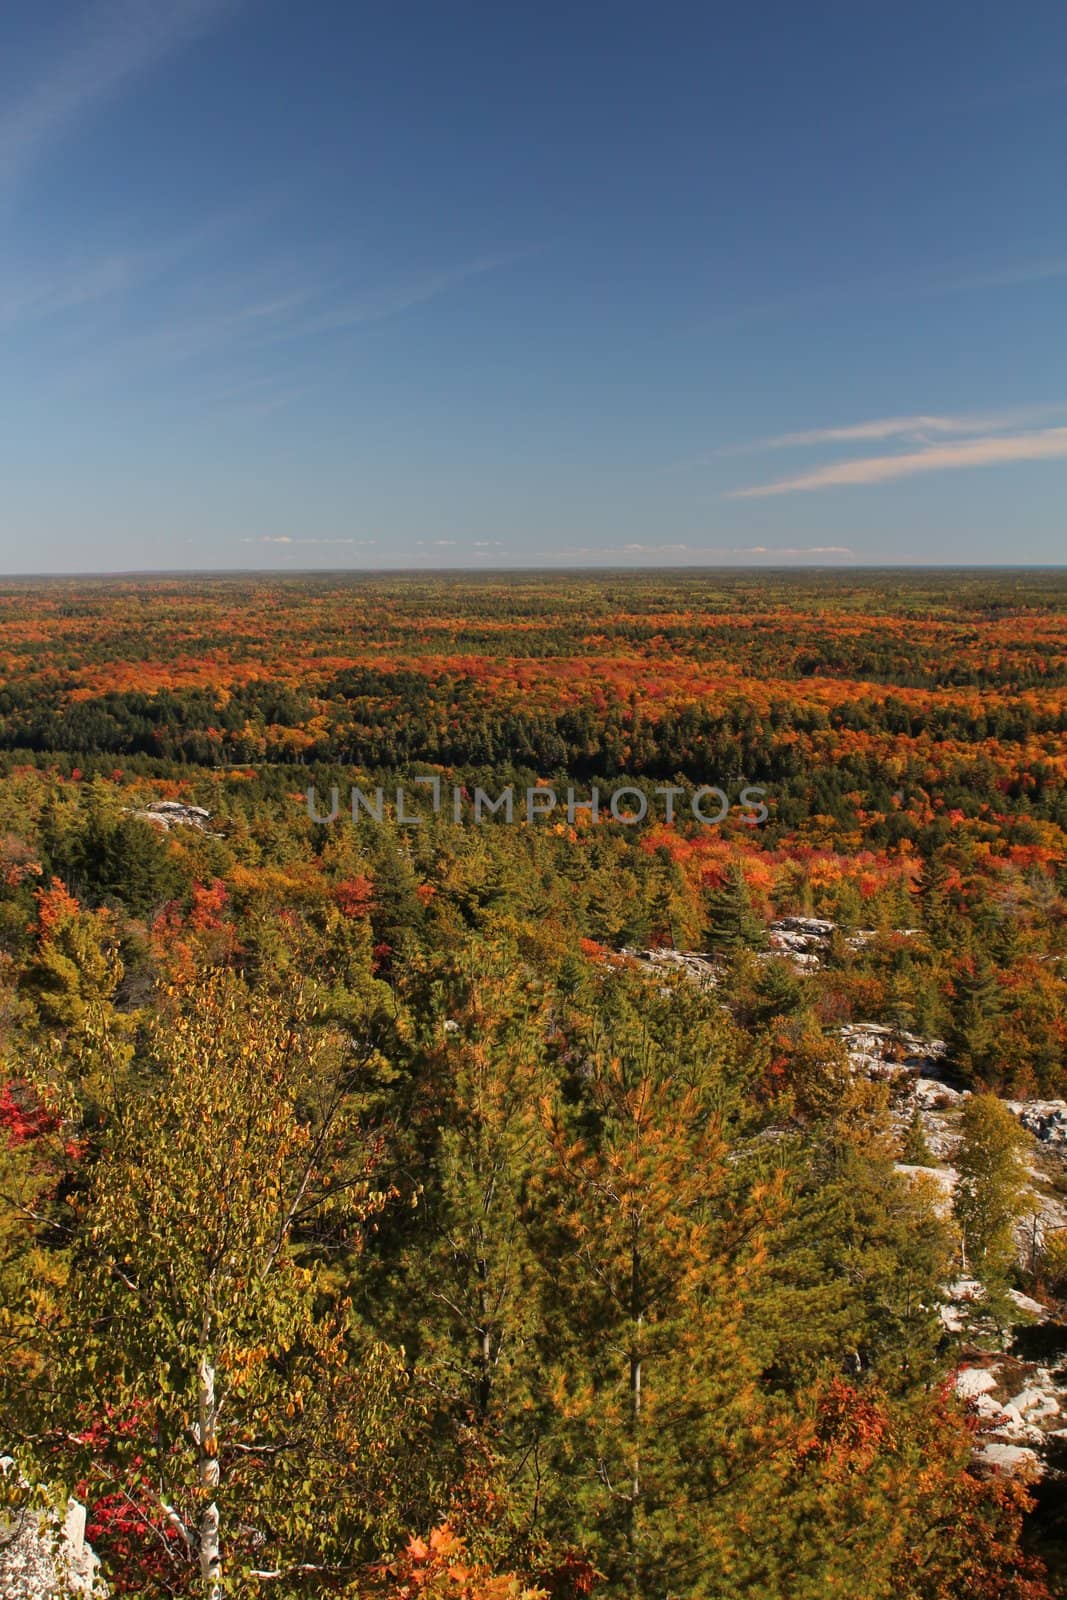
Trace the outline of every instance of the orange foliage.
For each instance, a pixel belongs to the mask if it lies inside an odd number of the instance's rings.
[[[49,939],[61,925],[77,917],[81,908],[76,898],[70,894],[58,878],[53,877],[49,887],[35,890],[35,897],[37,904],[37,931],[42,939]]]
[[[162,973],[173,983],[190,982],[203,967],[226,965],[239,949],[235,928],[224,916],[228,895],[225,883],[217,879],[207,886],[198,882],[193,885],[189,910],[183,911],[179,902],[171,902],[158,915],[151,928],[150,947]]]
[[[333,888],[333,896],[343,915],[352,918],[367,917],[374,906],[374,884],[368,876],[361,874],[337,883]]]
[[[382,1600],[411,1600],[415,1596],[424,1596],[428,1600],[515,1600],[547,1600],[547,1590],[528,1587],[514,1574],[494,1575],[482,1564],[469,1560],[464,1540],[446,1522],[431,1533],[428,1540],[413,1535],[398,1558],[372,1570],[370,1587],[364,1587],[364,1594],[377,1596]]]

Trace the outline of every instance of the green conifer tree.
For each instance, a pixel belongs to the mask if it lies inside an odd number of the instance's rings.
[[[552,1161],[535,1194],[531,1222],[545,1266],[542,1353],[557,1420],[551,1441],[558,1499],[546,1512],[573,1527],[617,1592],[638,1595],[712,1592],[738,1547],[736,1488],[743,1479],[753,1494],[762,1480],[757,1360],[744,1323],[761,1274],[765,1235],[783,1201],[773,1170],[758,1180],[728,1161],[727,1130],[732,1093],[725,1051],[729,1033],[705,1001],[680,989],[658,1001],[619,982],[612,992],[601,989],[591,1014],[569,1016],[565,1024],[575,1076],[546,1102],[544,1114]]]
[[[901,1159],[903,1163],[923,1167],[932,1167],[936,1162],[928,1142],[920,1106],[916,1106],[912,1113],[902,1142]]]
[[[998,1082],[1005,1074],[1000,1052],[1001,1040],[999,1022],[1002,1010],[1002,992],[999,976],[987,958],[979,952],[955,979],[955,996],[949,1042],[955,1064],[969,1081]]]
[[[1006,1106],[991,1093],[969,1097],[962,1113],[962,1141],[956,1160],[958,1175],[953,1207],[961,1231],[966,1265],[985,1285],[991,1297],[1004,1294],[1016,1256],[1014,1229],[1026,1212],[1027,1175],[1023,1154],[1029,1138]]]
[[[766,943],[765,929],[753,909],[751,896],[739,863],[731,862],[726,868],[722,884],[709,894],[707,904],[707,947],[728,956],[739,947],[758,949]]]

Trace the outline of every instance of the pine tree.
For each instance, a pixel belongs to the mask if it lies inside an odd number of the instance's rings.
[[[671,948],[687,948],[699,927],[694,919],[691,898],[685,878],[678,864],[663,847],[657,850],[649,887],[648,914],[652,940],[659,944],[665,943]]]
[[[962,1116],[962,1142],[955,1160],[958,1173],[954,1204],[955,1214],[962,1233],[967,1266],[981,1279],[992,1297],[1004,1291],[1015,1260],[1014,1228],[1026,1211],[1027,1176],[1023,1153],[1029,1139],[1011,1112],[992,1094],[973,1095],[966,1101]]]
[[[529,1399],[537,1277],[521,1217],[524,1188],[538,1166],[543,1137],[536,1107],[546,1086],[545,1055],[549,1023],[546,993],[508,939],[477,939],[409,974],[403,991],[414,1029],[410,1090],[398,1139],[400,1163],[419,1173],[423,1191],[390,1268],[389,1323],[419,1362],[431,1387],[503,1456],[520,1460],[529,1446],[520,1416]]]
[[[758,1027],[767,1025],[777,1018],[794,1016],[803,1006],[805,999],[804,979],[788,960],[773,957],[760,963],[755,977],[754,992],[747,1014],[753,1024]]]
[[[374,896],[371,918],[375,944],[383,970],[389,972],[407,950],[412,948],[425,921],[425,909],[418,893],[418,879],[408,856],[395,839],[391,831],[382,828],[375,831],[370,857],[370,874],[373,884]]]
[[[931,1167],[936,1163],[927,1139],[921,1108],[917,1104],[913,1111],[902,1143],[901,1160],[907,1164],[922,1167]]]
[[[552,1156],[530,1220],[545,1264],[544,1357],[557,1420],[551,1444],[562,1503],[546,1510],[570,1521],[618,1592],[635,1594],[720,1592],[713,1582],[737,1541],[734,1485],[746,1473],[747,1493],[759,1495],[758,1373],[744,1321],[760,1275],[765,1233],[782,1201],[772,1172],[757,1182],[727,1160],[726,1123],[732,1093],[723,1052],[728,1033],[696,998],[672,993],[670,1005],[655,1002],[646,989],[628,1001],[623,980],[599,992],[591,1015],[570,1014],[565,1025],[575,1077],[545,1103],[544,1118]]]
[[[57,879],[53,879],[49,888],[36,891],[37,917],[35,950],[22,975],[21,989],[33,1002],[43,1020],[51,1026],[78,1027],[90,1013],[109,1004],[123,976],[115,918],[108,910],[85,911]]]
[[[988,959],[980,954],[971,959],[970,966],[961,971],[955,981],[955,996],[949,1042],[955,1063],[970,1081],[982,1080],[995,1083],[1004,1075],[1001,1054],[1001,1034],[999,1023],[1002,1010],[1002,993],[1000,979]]]
[[[953,912],[950,896],[950,886],[952,879],[952,871],[943,854],[938,852],[929,855],[924,859],[917,886],[923,926],[937,947],[943,947],[952,930]]]
[[[834,1108],[790,1152],[793,1208],[771,1244],[773,1259],[763,1305],[752,1324],[767,1341],[767,1359],[784,1385],[799,1392],[831,1363],[838,1369],[846,1360],[853,1372],[874,1373],[894,1392],[938,1371],[935,1354],[942,1330],[936,1311],[940,1287],[952,1263],[952,1234],[939,1213],[940,1190],[895,1171],[896,1147],[885,1086],[859,1080],[840,1095]]]
[[[182,892],[188,881],[165,832],[146,818],[121,813],[106,786],[96,783],[91,787],[85,812],[74,820],[74,825],[52,836],[48,859],[53,870],[92,906],[103,900],[119,900],[133,913],[141,915]]]
[[[761,948],[765,942],[765,929],[754,911],[749,890],[739,863],[731,861],[725,870],[722,885],[709,894],[707,903],[708,919],[707,943],[709,947],[724,955],[732,954],[738,947]]]

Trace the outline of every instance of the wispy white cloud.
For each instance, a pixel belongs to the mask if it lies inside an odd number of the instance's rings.
[[[325,545],[336,546],[346,546],[366,548],[376,545],[376,540],[359,540],[352,538],[331,538],[321,537],[296,538],[286,535],[275,536],[265,535],[244,537],[240,541],[246,544],[258,544],[292,546],[321,546]]]
[[[652,544],[632,542],[620,545],[591,546],[580,547],[572,553],[579,555],[689,555],[702,557],[729,558],[741,556],[790,558],[838,556],[846,558],[855,558],[855,550],[841,546],[773,547],[758,545],[739,547],[719,547],[697,546],[683,543]]]
[[[133,81],[235,13],[242,0],[101,0],[89,13],[80,34],[67,36],[51,64],[0,112],[0,184],[17,181],[49,147],[97,107],[104,104]]]
[[[173,281],[135,332],[119,338],[110,322],[98,327],[86,318],[84,332],[90,347],[83,360],[67,370],[67,382],[98,385],[103,376],[128,378],[131,371],[186,364],[207,358],[214,364],[239,350],[269,352],[311,336],[386,320],[444,294],[452,286],[518,258],[513,255],[482,256],[464,266],[416,277],[400,275],[354,298],[351,289],[283,263],[259,263],[244,277],[234,276],[223,294],[212,272]],[[148,272],[134,260],[87,277],[70,272],[44,292],[34,289],[24,273],[22,290],[15,286],[5,302],[4,282],[0,277],[0,323],[35,306],[42,313],[81,296],[87,310],[89,298],[101,298],[107,290],[137,289]],[[285,402],[271,402],[269,410],[296,397],[287,383]]]
[[[721,335],[733,334],[754,323],[789,319],[825,309],[833,314],[843,306],[861,306],[875,300],[914,300],[1051,283],[1067,277],[1067,256],[1048,255],[1040,257],[983,265],[966,262],[950,263],[943,267],[906,273],[876,273],[864,278],[823,283],[810,289],[790,289],[739,305],[723,307],[718,313],[675,328],[675,333]]]
[[[852,548],[840,546],[780,547],[766,547],[757,545],[734,551],[735,554],[767,555],[793,557],[811,555],[837,555],[853,557],[856,553]]]
[[[498,270],[521,260],[530,254],[529,249],[480,256],[452,267],[401,276],[390,283],[341,296],[321,310],[296,320],[277,335],[284,338],[336,332],[353,327],[382,322],[435,299],[465,282]]]
[[[128,289],[138,276],[138,262],[134,256],[118,254],[77,264],[64,271],[45,276],[22,273],[4,276],[0,281],[0,324],[7,325],[71,311],[76,311]]]
[[[931,280],[924,288],[927,294],[952,294],[1012,287],[1057,280],[1067,276],[1067,257],[1054,257],[975,271],[964,271]]]
[[[1067,414],[1067,405],[1038,406],[991,414],[943,415],[924,413],[871,420],[853,424],[797,431],[764,438],[717,452],[723,455],[836,443],[869,443],[897,439],[907,442],[924,443],[937,436],[986,435],[1021,427],[1042,419],[1049,419]]]
[[[311,392],[307,385],[287,386],[275,383],[270,388],[265,384],[259,386],[258,398],[249,398],[224,404],[219,407],[221,414],[240,420],[254,421],[269,416],[302,400]]]
[[[184,231],[144,247],[125,241],[97,254],[75,253],[64,259],[47,261],[9,258],[0,267],[0,327],[39,322],[52,317],[88,311],[109,299],[120,298],[165,276],[204,247],[212,245],[255,215],[249,207],[210,216]]]
[[[1029,432],[969,439],[936,445],[923,450],[892,455],[870,456],[832,463],[798,475],[764,484],[729,491],[725,497],[735,499],[760,498],[846,486],[873,485],[930,472],[964,469],[1019,462],[1067,458],[1067,426]]]

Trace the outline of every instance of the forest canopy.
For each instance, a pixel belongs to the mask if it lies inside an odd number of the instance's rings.
[[[1048,1228],[1023,1251],[1032,1139],[1013,1110],[1066,1096],[1067,579],[1049,574],[794,573],[68,579],[0,585],[0,1444],[14,1516],[44,1497],[80,1499],[110,1592],[129,1595],[580,1596],[1041,1600],[1064,1589],[1057,1492],[981,1462],[984,1419],[955,1384],[959,1371],[1007,1356],[1027,1298],[1052,1349],[1065,1320],[1067,1240]],[[574,784],[765,789],[766,820],[708,826],[655,804],[637,825],[587,811],[399,821],[394,790],[422,776],[459,792]],[[920,1051],[959,1141],[950,1204],[926,1106],[902,1100],[910,1058]],[[314,821],[306,797],[383,787],[384,814]],[[859,1070],[854,1038],[884,1040],[885,1071]],[[965,1319],[945,1315],[960,1278],[974,1284]]]

